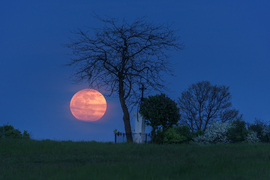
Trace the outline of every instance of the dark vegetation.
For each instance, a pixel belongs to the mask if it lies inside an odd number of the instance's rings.
[[[240,115],[238,110],[232,108],[231,97],[229,90],[229,87],[223,86],[212,85],[207,81],[202,81],[191,85],[188,89],[183,92],[181,98],[178,99],[178,108],[176,103],[164,94],[152,96],[144,99],[140,106],[140,113],[144,116],[146,124],[152,127],[151,135],[152,135],[151,143],[167,144],[176,143],[178,144],[191,142],[212,144],[219,143],[232,143],[247,142],[251,143],[262,142],[269,142],[270,138],[270,124],[260,120],[256,119],[254,124],[246,123],[243,119],[243,114]]]
[[[192,145],[188,144],[178,145],[140,144],[132,143],[122,143],[116,144],[112,143],[80,142],[62,141],[60,142],[48,140],[39,141],[28,139],[0,139],[0,179],[60,179],[66,180],[71,179],[108,179],[112,180],[131,179],[141,179],[145,180],[154,179],[221,179],[219,180],[236,179],[262,179],[269,180],[270,158],[269,152],[270,144],[265,143],[255,144],[238,144],[198,145]]]
[[[30,135],[25,129],[23,133],[22,134],[20,130],[16,129],[11,125],[7,124],[7,125],[0,126],[0,139],[13,139],[11,138],[20,139],[30,139]]]
[[[239,111],[233,108],[232,107],[231,99],[231,95],[229,91],[229,87],[223,86],[211,85],[210,81],[202,81],[195,84],[190,85],[187,90],[183,91],[180,98],[178,100],[180,110],[181,118],[180,122],[181,124],[189,126],[192,132],[193,131],[201,130],[205,131],[210,124],[214,122],[225,122],[235,120],[241,118],[239,115]]]
[[[163,143],[164,137],[164,133],[170,128],[174,125],[176,125],[180,119],[179,108],[177,107],[177,103],[175,102],[164,94],[162,93],[163,94],[152,96],[147,97],[149,98],[144,98],[142,103],[140,105],[140,111],[141,115],[145,118],[145,124],[152,127],[151,136],[152,134],[152,142],[159,143]]]
[[[236,120],[231,123],[235,126],[228,129],[228,136],[231,141],[232,142],[234,143],[243,142],[246,138],[249,132],[246,127],[246,122],[242,120],[236,119],[238,120]]]
[[[259,138],[261,142],[270,142],[270,127],[268,123],[262,120],[255,118],[255,120],[254,124],[246,123],[247,124],[247,128],[248,130],[253,131],[257,133],[257,137]]]
[[[260,137],[262,142],[268,142],[269,133],[264,133],[265,129],[269,127],[261,121],[247,125],[244,121],[238,120],[233,122],[235,126],[228,130],[228,135],[231,139],[233,143],[225,144],[199,145],[194,143],[192,139],[199,135],[203,135],[204,132],[200,130],[195,132],[190,131],[189,126],[174,126],[168,129],[164,134],[165,135],[163,145],[155,143],[146,144],[126,143],[111,143],[85,142],[59,141],[45,140],[39,141],[30,139],[30,135],[25,130],[23,134],[10,125],[1,126],[0,153],[0,179],[79,179],[141,179],[222,179],[269,179],[270,157],[269,153],[270,143],[244,143],[248,131],[262,132]]]
[[[187,126],[175,126],[171,128],[166,132],[165,131],[164,143],[167,144],[180,144],[184,143],[186,144],[190,142],[193,142],[193,138],[195,138],[199,136],[199,135],[203,135],[203,131],[199,130],[195,132],[191,132],[189,127]]]
[[[243,120],[238,119],[231,122],[232,126],[228,128],[226,133],[225,134],[228,138],[228,142],[226,143],[247,143],[258,142],[269,143],[270,141],[270,125],[262,121],[258,121],[253,124],[249,124],[247,123]],[[190,143],[194,143],[194,138],[204,135],[204,132],[200,130],[193,132],[190,130],[188,126],[185,126],[181,125],[179,126],[175,126],[171,128],[165,133],[164,142],[166,144],[175,144]],[[250,137],[254,139],[255,138],[259,140],[255,141],[249,141],[247,136],[251,133],[255,133],[255,137]],[[215,144],[217,143],[213,142],[211,143]]]

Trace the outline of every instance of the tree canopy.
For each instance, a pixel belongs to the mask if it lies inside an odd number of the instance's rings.
[[[147,126],[148,125],[152,127],[152,139],[156,140],[155,139],[156,135],[156,130],[160,128],[162,131],[162,133],[165,133],[166,131],[167,130],[178,122],[180,118],[179,109],[176,102],[175,102],[164,94],[162,92],[160,95],[150,96],[147,97],[149,98],[144,98],[142,103],[140,105],[140,111],[141,115],[145,118],[145,122]]]
[[[30,139],[30,135],[25,129],[23,133],[20,133],[22,132],[18,129],[16,129],[11,125],[7,124],[7,125],[0,126],[0,139],[2,138],[9,139],[7,138],[23,139]]]

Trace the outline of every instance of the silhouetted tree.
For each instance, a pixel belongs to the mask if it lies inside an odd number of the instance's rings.
[[[26,139],[30,139],[30,135],[26,130],[25,132],[25,129],[23,134],[17,129],[16,129],[11,125],[7,125],[9,124],[1,126],[0,127],[0,139],[3,138],[7,139],[9,138]]]
[[[94,16],[104,23],[104,26],[100,28],[88,28],[84,30],[79,29],[73,32],[77,37],[65,46],[72,49],[74,56],[66,66],[74,66],[74,72],[73,77],[78,81],[82,81],[86,80],[89,84],[89,88],[101,88],[110,92],[108,96],[115,95],[119,98],[123,114],[123,119],[128,141],[132,141],[130,121],[130,111],[137,102],[140,96],[139,88],[141,81],[145,82],[148,91],[152,89],[160,90],[165,87],[162,78],[162,73],[172,74],[170,67],[169,57],[166,50],[181,50],[184,46],[178,43],[179,37],[175,35],[175,31],[168,25],[158,25],[151,22],[146,22],[144,17],[136,19],[134,22],[130,23],[125,19],[120,22],[114,18],[103,19],[98,16]],[[93,30],[94,34],[90,34],[89,30]]]
[[[205,131],[208,125],[214,122],[225,122],[243,118],[239,115],[239,111],[232,108],[231,95],[229,91],[229,87],[223,86],[211,85],[209,81],[202,81],[192,85],[186,90],[182,92],[181,97],[177,100],[180,108],[181,120],[180,119],[181,124],[188,125],[192,131],[201,130]]]
[[[233,121],[232,122],[232,127],[228,129],[228,137],[232,143],[236,143],[240,142],[245,141],[247,137],[249,132],[248,131],[246,128],[246,122],[242,120],[238,119]]]
[[[140,105],[140,112],[145,119],[146,126],[147,125],[148,125],[152,127],[152,142],[156,142],[157,135],[160,135],[161,139],[158,143],[163,143],[164,137],[164,133],[170,128],[178,122],[180,118],[179,109],[176,102],[175,102],[164,94],[162,92],[160,95],[150,96],[148,98],[144,98],[142,103]],[[159,130],[161,131],[156,131]]]

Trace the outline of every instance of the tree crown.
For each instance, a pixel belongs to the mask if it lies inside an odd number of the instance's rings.
[[[153,129],[157,129],[158,127],[162,127],[164,131],[176,124],[179,120],[180,119],[179,108],[178,109],[177,105],[178,104],[164,94],[162,92],[160,95],[150,96],[148,98],[144,98],[144,100],[140,105],[140,112],[145,119],[146,124],[151,126]]]
[[[239,116],[239,111],[232,108],[231,95],[229,91],[229,87],[223,86],[211,85],[210,81],[202,81],[192,85],[186,90],[182,92],[181,97],[177,100],[180,107],[180,112],[182,116],[181,123],[189,126],[192,131],[197,130],[201,130],[205,131],[208,125],[215,122],[225,122],[233,120],[237,118],[242,118]]]
[[[172,70],[170,66],[168,50],[180,50],[184,48],[183,44],[178,43],[179,37],[175,35],[176,31],[171,29],[170,25],[162,25],[151,22],[147,22],[144,17],[136,19],[134,22],[130,23],[125,19],[121,22],[114,18],[103,19],[96,15],[99,20],[103,22],[105,26],[98,28],[90,28],[86,31],[79,29],[72,32],[76,37],[71,43],[65,45],[73,51],[74,56],[66,66],[75,66],[73,77],[78,81],[86,80],[90,87],[101,88],[110,92],[110,96],[121,91],[124,95],[124,99],[132,104],[139,99],[139,94],[137,90],[141,82],[145,82],[148,91],[154,89],[159,91],[165,88],[162,73],[172,74]],[[93,30],[94,34],[90,34],[89,30]]]

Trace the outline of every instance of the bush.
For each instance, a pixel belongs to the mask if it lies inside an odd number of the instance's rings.
[[[262,131],[263,140],[265,140],[262,142],[270,142],[270,125],[266,126],[265,126]]]
[[[248,126],[248,130],[253,131],[257,133],[257,137],[259,138],[261,142],[269,142],[270,134],[269,130],[268,132],[269,127],[266,122],[263,121],[255,118],[255,123]]]
[[[249,143],[256,143],[260,142],[260,140],[257,136],[257,132],[251,131],[250,131],[247,136],[246,138],[246,142]]]
[[[182,126],[175,126],[167,130],[164,134],[164,143],[172,144],[175,143],[190,143],[188,142],[193,141],[193,138],[195,138],[199,136],[199,135],[203,135],[203,131],[199,130],[195,132],[191,132],[189,127],[185,125],[180,125]]]
[[[178,126],[172,127],[175,129],[176,133],[182,136],[186,137],[187,141],[188,141],[192,140],[193,136],[193,134],[191,132],[189,127],[185,125],[183,126]]]
[[[30,139],[30,133],[28,133],[25,129],[23,135],[22,133],[22,138],[25,139]]]
[[[196,139],[196,137],[204,135],[204,132],[202,130],[198,130],[195,132],[191,132],[191,138],[192,136],[191,140],[194,140],[195,137]]]
[[[167,130],[164,135],[165,136],[164,139],[164,143],[168,144],[177,143],[181,143],[187,140],[188,139],[184,136],[181,136],[181,135],[177,133],[175,128],[171,128]]]
[[[153,128],[151,131],[151,143],[163,144],[164,142],[164,134],[162,130],[162,128],[159,128],[155,130]]]
[[[232,127],[228,129],[228,136],[229,140],[233,143],[236,143],[245,141],[247,137],[249,132],[246,128],[246,122],[242,120],[238,119],[232,122]]]
[[[22,135],[21,130],[20,132],[17,128],[16,130],[12,125],[2,125],[4,126],[0,126],[0,138],[14,138],[19,139],[17,138],[26,139],[30,139],[30,134],[26,131],[24,129],[24,133]]]
[[[194,142],[200,144],[207,144],[224,143],[229,143],[230,141],[228,137],[227,138],[228,133],[228,129],[231,128],[232,124],[230,123],[214,123],[206,129],[203,135],[199,135],[198,137],[194,138]]]
[[[175,126],[169,129],[165,132],[165,137],[164,142],[167,143],[180,143],[187,142],[193,139],[193,135],[190,131],[189,127],[187,126]]]

